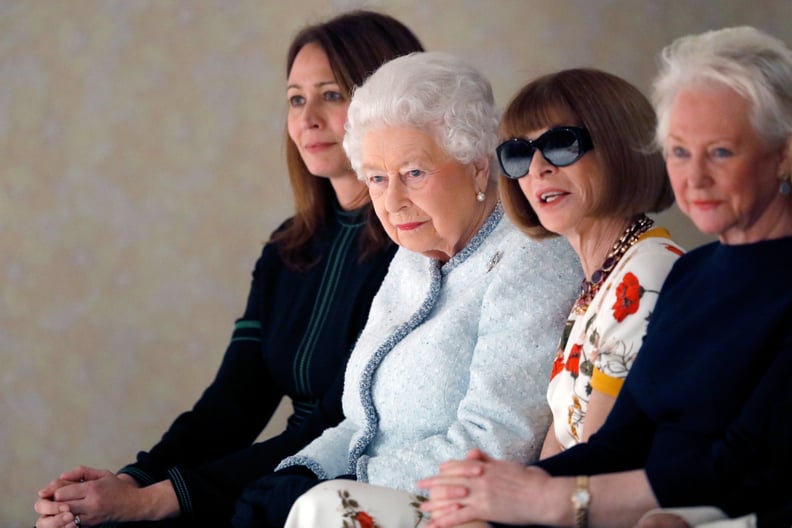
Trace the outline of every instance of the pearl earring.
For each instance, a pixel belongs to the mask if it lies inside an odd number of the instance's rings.
[[[479,191],[478,193],[477,191],[476,198],[477,202],[481,203],[485,201],[486,197],[486,194],[483,192]]]
[[[782,181],[779,188],[779,192],[782,196],[786,196],[791,194],[792,192],[792,184],[787,180],[782,180]]]

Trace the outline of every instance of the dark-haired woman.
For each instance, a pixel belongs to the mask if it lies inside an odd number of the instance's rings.
[[[176,524],[188,526],[227,522],[242,487],[272,470],[282,458],[294,453],[342,418],[340,401],[346,361],[353,344],[365,322],[371,303],[396,249],[372,214],[365,184],[357,180],[342,147],[347,108],[353,87],[361,84],[367,75],[392,58],[423,49],[417,37],[399,21],[376,12],[355,11],[303,29],[293,40],[287,56],[287,96],[289,108],[286,131],[288,168],[297,212],[274,232],[256,264],[245,313],[236,323],[232,339],[216,377],[192,409],[178,417],[158,444],[116,474],[83,466],[63,474],[38,493],[38,528],[177,518]],[[254,443],[284,396],[290,397],[295,408],[284,431],[267,441]]]

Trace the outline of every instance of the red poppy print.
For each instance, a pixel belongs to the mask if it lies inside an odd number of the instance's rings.
[[[621,322],[629,315],[636,313],[640,305],[640,299],[644,292],[637,277],[633,273],[629,272],[625,274],[623,281],[618,286],[616,290],[616,301],[612,307],[614,317],[617,322]]]
[[[564,370],[564,365],[563,350],[559,349],[556,355],[553,363],[552,368],[550,379],[551,380],[557,375]]]
[[[374,528],[374,520],[368,513],[361,511],[356,514],[356,520],[359,524],[361,528]]]
[[[573,377],[577,377],[579,373],[579,368],[582,351],[583,346],[579,344],[575,344],[572,348],[569,356],[566,362],[565,369],[571,373]]]
[[[669,244],[665,244],[665,248],[669,251],[680,256],[682,256],[684,253],[681,249],[675,246]]]

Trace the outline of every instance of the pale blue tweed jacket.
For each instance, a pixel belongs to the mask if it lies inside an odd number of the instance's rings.
[[[417,492],[416,480],[436,473],[440,462],[461,458],[475,446],[496,457],[528,462],[537,458],[551,418],[545,396],[553,357],[582,276],[578,259],[564,238],[536,242],[529,239],[510,224],[499,205],[479,232],[464,249],[445,264],[400,248],[371,306],[369,318],[347,364],[343,402],[345,420],[281,463],[278,469],[295,465],[308,466],[321,480],[354,473],[359,481]]]

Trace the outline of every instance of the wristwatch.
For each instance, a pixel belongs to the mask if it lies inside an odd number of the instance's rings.
[[[589,476],[577,476],[576,483],[576,488],[571,498],[574,507],[576,528],[588,528],[588,515],[591,502],[591,494],[589,488]]]

